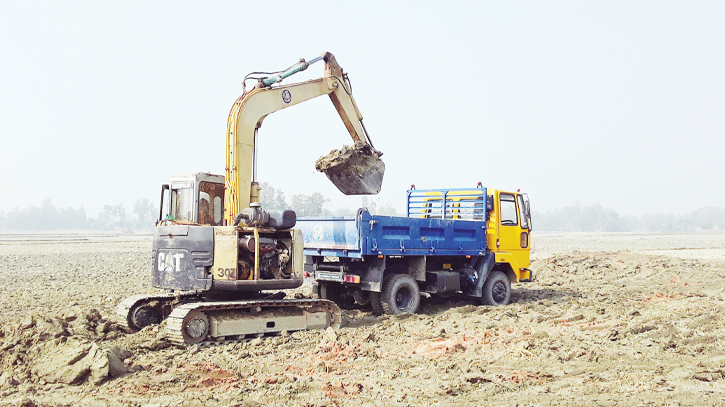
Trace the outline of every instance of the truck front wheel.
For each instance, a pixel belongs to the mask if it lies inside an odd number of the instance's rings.
[[[393,274],[386,277],[383,284],[383,289],[380,294],[380,298],[384,312],[392,315],[406,313],[415,313],[420,303],[420,291],[417,283],[413,278],[408,275],[402,274]]]
[[[496,306],[501,305],[505,305],[509,303],[511,295],[511,288],[509,279],[506,274],[500,271],[494,271],[488,278],[484,284],[483,288],[482,303],[486,305],[492,305]]]

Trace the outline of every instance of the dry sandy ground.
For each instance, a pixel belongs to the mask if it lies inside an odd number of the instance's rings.
[[[600,406],[725,405],[725,355],[723,313],[725,302],[725,235],[546,234],[534,234],[533,266],[536,282],[516,285],[510,306],[490,307],[463,300],[425,301],[419,314],[379,318],[364,310],[345,311],[343,328],[335,331],[304,332],[206,348],[178,349],[161,341],[158,326],[132,335],[121,331],[114,321],[115,306],[128,295],[154,291],[148,286],[151,243],[149,236],[87,235],[0,235],[0,369],[0,405],[59,406],[153,405],[158,406],[330,406],[383,405]]]

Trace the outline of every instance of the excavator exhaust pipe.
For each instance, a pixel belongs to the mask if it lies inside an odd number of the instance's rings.
[[[380,192],[386,165],[380,158],[381,153],[375,150],[369,144],[357,143],[355,146],[344,146],[339,150],[335,150],[317,160],[315,166],[318,171],[325,173],[328,179],[345,195],[374,195]]]

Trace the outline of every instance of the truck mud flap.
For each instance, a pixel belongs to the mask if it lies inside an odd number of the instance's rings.
[[[464,293],[467,295],[478,298],[482,297],[483,293],[483,286],[491,271],[495,263],[495,257],[493,253],[488,253],[476,259],[474,266],[474,268],[477,272],[478,276],[476,283],[471,291]]]

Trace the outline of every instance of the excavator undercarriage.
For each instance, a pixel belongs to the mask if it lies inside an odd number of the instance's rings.
[[[262,291],[297,288],[304,282],[298,272],[301,268],[302,248],[301,235],[289,226],[294,226],[294,212],[269,213],[254,205],[241,213],[244,222],[260,226],[213,226],[193,224],[176,224],[172,221],[165,221],[156,228],[154,236],[152,282],[155,287],[165,289],[167,294],[138,295],[130,297],[119,304],[117,312],[132,332],[166,320],[165,335],[170,342],[181,346],[243,340],[252,337],[302,330],[340,327],[340,309],[331,301],[316,299],[284,299],[284,292],[269,294]],[[271,223],[286,230],[268,227]]]
[[[198,302],[184,304],[175,308],[168,318],[165,333],[166,337],[173,343],[182,346],[217,342],[242,340],[251,336],[255,337],[284,332],[313,329],[339,328],[341,321],[340,308],[331,301],[312,299],[283,299],[281,300],[250,300],[219,302]]]
[[[126,325],[131,331],[137,331],[146,326],[166,320],[165,337],[175,345],[185,346],[235,342],[257,337],[301,330],[333,328],[339,328],[341,321],[341,313],[339,307],[331,301],[314,299],[253,299],[229,301],[209,301],[194,292],[181,295],[139,295],[127,298],[118,307],[118,314],[125,319]]]

